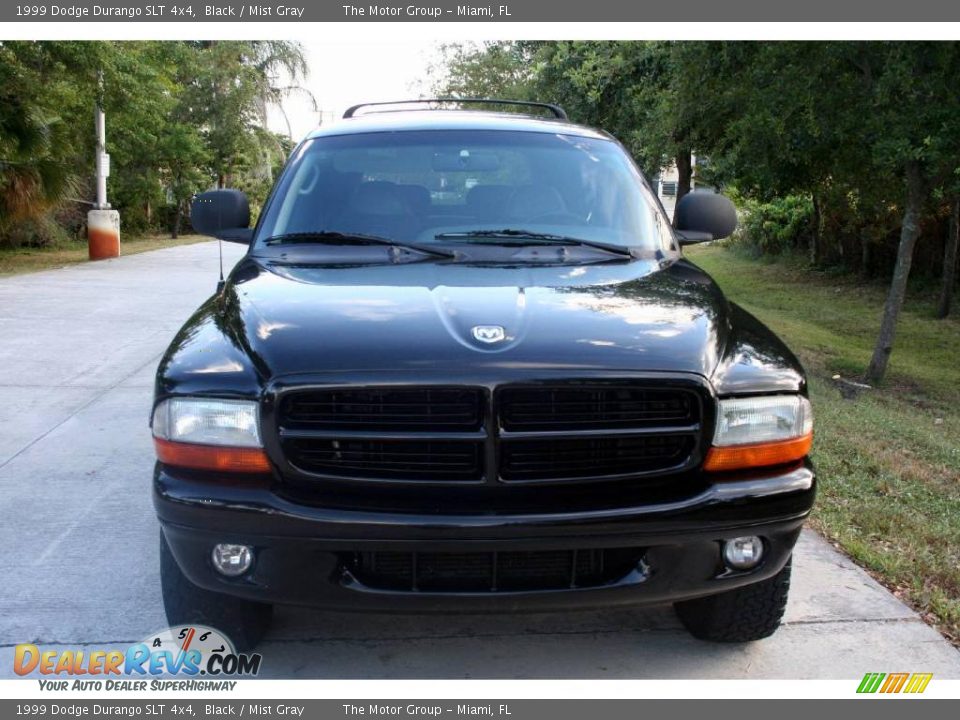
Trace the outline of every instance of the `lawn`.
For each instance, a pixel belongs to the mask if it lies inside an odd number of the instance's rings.
[[[87,242],[83,240],[52,248],[34,248],[0,249],[0,276],[5,276],[50,269],[83,262],[89,262]],[[121,255],[130,255],[142,252],[180,245],[192,244],[210,239],[199,235],[186,235],[174,240],[167,235],[154,234],[134,237],[126,237],[121,234]]]
[[[810,391],[816,418],[813,457],[819,472],[819,496],[811,524],[912,606],[956,644],[960,645],[960,319],[935,320],[932,297],[922,293],[909,296],[899,326],[886,382],[851,401],[842,398],[832,378],[837,375],[858,381],[870,358],[884,299],[884,287],[863,284],[849,277],[815,273],[796,264],[754,260],[719,245],[689,249],[687,257],[711,274],[731,299],[764,321],[797,353],[810,375]]]

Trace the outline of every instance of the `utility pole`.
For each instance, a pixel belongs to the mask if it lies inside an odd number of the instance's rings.
[[[95,125],[97,140],[96,159],[97,198],[96,209],[111,209],[107,201],[106,186],[106,181],[109,174],[109,156],[106,152],[105,125],[105,115],[99,103],[95,108]]]
[[[98,89],[94,117],[97,143],[96,154],[96,202],[87,217],[88,253],[90,261],[116,257],[120,255],[120,220],[118,211],[112,209],[107,199],[107,178],[110,173],[110,157],[106,150],[105,116],[103,110],[103,76],[101,71],[98,76]]]

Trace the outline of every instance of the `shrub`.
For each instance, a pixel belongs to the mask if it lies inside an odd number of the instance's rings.
[[[814,211],[812,199],[807,196],[791,195],[768,202],[745,200],[741,202],[740,226],[730,242],[757,255],[780,255],[807,246],[814,230]]]
[[[30,218],[0,228],[0,247],[7,248],[18,248],[22,247],[39,248],[52,248],[61,247],[69,243],[72,238],[70,232],[54,218],[51,213],[42,213]]]

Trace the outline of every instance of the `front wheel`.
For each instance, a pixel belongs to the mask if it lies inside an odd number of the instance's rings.
[[[787,603],[791,571],[791,558],[780,572],[768,579],[712,596],[675,603],[675,610],[686,629],[697,639],[719,642],[745,642],[758,640],[771,636],[779,627]]]
[[[204,589],[194,584],[184,575],[172,553],[162,530],[160,536],[160,561],[162,596],[167,620],[170,626],[194,624],[205,625],[220,631],[232,641],[237,652],[245,652],[253,649],[262,638],[269,627],[272,615],[272,605],[238,598]]]

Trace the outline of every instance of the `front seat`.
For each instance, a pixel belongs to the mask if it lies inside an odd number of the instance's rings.
[[[420,230],[420,222],[404,199],[403,194],[395,183],[384,181],[368,181],[358,185],[348,200],[347,206],[339,220],[337,229],[346,232],[351,232],[388,237],[394,239],[413,239]]]
[[[468,190],[465,197],[466,210],[477,221],[485,223],[490,222],[497,222],[503,219],[504,212],[511,193],[509,186],[501,185],[476,185]]]
[[[507,206],[506,216],[512,220],[533,220],[545,216],[553,216],[570,214],[566,204],[558,190],[552,186],[542,185],[529,185],[517,188],[511,196]]]
[[[425,187],[420,185],[402,184],[396,186],[408,207],[418,218],[425,218],[429,215],[431,206],[431,198],[429,190]]]

